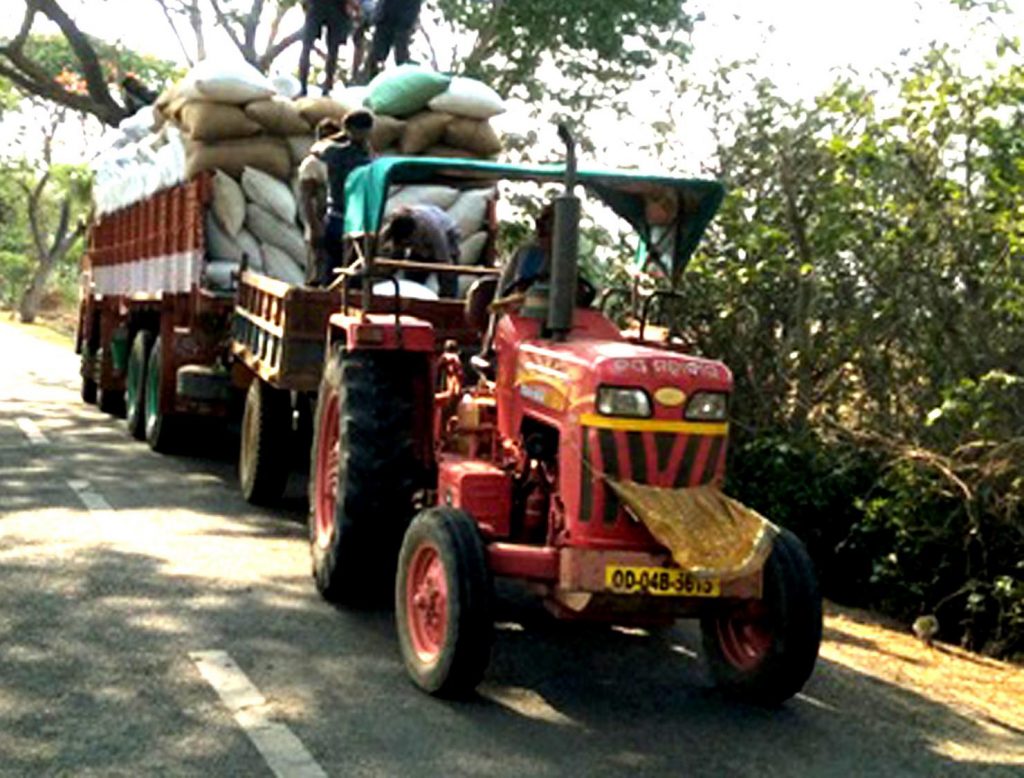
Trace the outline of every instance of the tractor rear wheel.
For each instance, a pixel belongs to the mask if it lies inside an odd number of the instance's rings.
[[[138,440],[145,440],[145,390],[146,368],[153,341],[153,334],[146,330],[140,330],[134,337],[129,355],[126,373],[126,427],[129,435]]]
[[[158,335],[153,343],[147,363],[146,371],[144,400],[145,436],[147,442],[152,450],[159,453],[168,453],[172,451],[177,440],[175,436],[177,417],[166,414],[161,410],[164,388],[164,375],[165,369],[162,351],[162,338]]]
[[[719,687],[747,701],[768,706],[779,705],[800,691],[812,673],[817,657],[822,634],[822,601],[812,563],[801,541],[784,528],[775,539],[773,549],[764,566],[762,599],[746,601],[730,610],[705,616],[701,622],[704,649],[713,675]]]
[[[314,576],[318,590],[328,600],[353,606],[387,601],[403,535],[414,513],[413,496],[422,483],[421,468],[416,456],[414,425],[414,389],[410,374],[417,369],[416,357],[396,352],[345,353],[339,348],[333,352],[325,367],[317,400],[309,481],[309,528]]]
[[[289,463],[291,428],[291,404],[289,392],[276,389],[258,378],[254,378],[247,391],[242,423],[242,431],[239,455],[239,479],[243,496],[250,504],[270,506],[282,497],[289,473]]]
[[[402,657],[408,672],[415,684],[429,693],[441,696],[459,696],[471,692],[479,683],[488,665],[493,638],[493,587],[483,542],[475,522],[465,512],[447,507],[435,507],[422,511],[408,528],[402,545],[395,588],[396,623]]]

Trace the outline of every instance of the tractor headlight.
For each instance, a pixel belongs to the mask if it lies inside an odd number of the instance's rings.
[[[728,394],[716,392],[696,392],[691,398],[686,408],[685,419],[695,421],[723,421],[727,419],[728,405]]]
[[[628,388],[603,386],[598,389],[596,406],[599,413],[606,416],[642,418],[649,418],[652,414],[650,400],[645,390],[638,388]]]

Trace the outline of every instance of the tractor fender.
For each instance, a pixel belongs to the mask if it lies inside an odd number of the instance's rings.
[[[424,353],[433,353],[435,349],[435,335],[433,326],[427,321],[408,315],[381,314],[349,315],[338,313],[329,318],[330,345],[341,344],[346,352],[371,350],[378,351],[400,351]]]

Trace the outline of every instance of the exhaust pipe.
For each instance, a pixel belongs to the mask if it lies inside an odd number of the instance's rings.
[[[581,203],[575,192],[577,180],[577,169],[575,139],[566,124],[558,124],[558,133],[566,148],[564,191],[554,199],[553,208],[554,215],[548,316],[547,329],[554,340],[564,340],[572,328],[576,297]]]

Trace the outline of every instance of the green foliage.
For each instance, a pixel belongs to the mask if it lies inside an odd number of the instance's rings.
[[[503,94],[532,101],[550,96],[567,111],[577,113],[614,98],[652,67],[668,68],[668,60],[684,61],[689,52],[688,38],[694,19],[684,12],[682,0],[562,0],[556,3],[536,0],[437,0],[436,6],[453,29],[454,36],[470,36],[474,41],[473,49],[458,65],[461,71],[492,85]]]
[[[718,133],[717,174],[730,192],[680,291],[685,301],[673,328],[698,352],[722,359],[733,368],[736,383],[729,490],[805,538],[834,597],[883,609],[906,620],[935,611],[946,639],[1005,655],[1024,652],[1024,511],[1024,379],[1017,373],[1024,360],[1024,165],[1024,67],[1008,58],[977,76],[960,70],[954,52],[938,48],[900,73],[887,74],[890,90],[884,100],[848,78],[812,102],[788,102],[769,80],[751,80],[743,63],[725,69],[700,95]],[[746,98],[735,87],[754,84]]]
[[[131,74],[157,92],[167,84],[183,75],[181,68],[169,61],[138,53],[119,43],[110,43],[91,36],[86,36],[100,61],[108,82],[118,82],[125,76]],[[59,35],[30,35],[26,42],[24,49],[26,55],[41,67],[51,79],[59,81],[70,91],[85,92],[86,86],[80,71],[80,64],[66,38]]]

